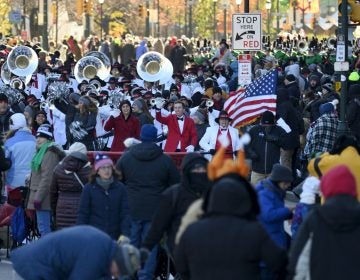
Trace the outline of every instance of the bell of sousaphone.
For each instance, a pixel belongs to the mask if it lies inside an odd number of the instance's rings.
[[[76,63],[74,70],[74,73],[76,80],[80,83],[84,80],[88,81],[97,76],[102,80],[104,80],[108,77],[109,73],[100,59],[97,58],[92,56],[86,56],[82,58]]]
[[[6,61],[5,61],[1,68],[1,77],[2,81],[6,84],[9,84],[11,79],[11,73],[9,69]]]
[[[16,46],[9,54],[7,60],[8,67],[11,72],[12,73],[18,76],[26,76],[30,75],[37,69],[38,65],[38,57],[34,50],[32,48],[24,46]]]
[[[137,63],[137,71],[140,77],[144,80],[150,82],[160,81],[161,80],[168,77],[167,72],[171,71],[172,76],[172,66],[170,61],[164,56],[157,52],[152,51],[144,54],[140,57]]]

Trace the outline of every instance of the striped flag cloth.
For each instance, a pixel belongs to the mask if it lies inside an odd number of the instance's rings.
[[[276,95],[278,71],[275,69],[255,80],[244,89],[239,89],[231,94],[224,104],[224,108],[232,119],[233,120],[231,124],[234,127],[240,127],[250,123],[260,116],[263,112],[268,110],[275,113],[276,109]]]

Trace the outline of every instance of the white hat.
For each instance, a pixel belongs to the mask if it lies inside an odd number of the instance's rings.
[[[83,143],[77,142],[73,143],[69,148],[68,153],[70,154],[74,152],[79,152],[85,155],[87,155],[87,150],[86,146]]]
[[[311,204],[315,203],[315,195],[318,194],[319,194],[320,186],[320,181],[318,178],[311,176],[307,178],[306,179],[303,184],[302,188],[302,192],[300,195],[300,202]]]
[[[10,130],[14,130],[26,127],[27,125],[26,119],[24,114],[20,113],[14,113],[10,118],[10,127],[9,125]]]

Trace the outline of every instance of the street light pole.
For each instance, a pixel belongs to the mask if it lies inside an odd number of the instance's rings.
[[[271,0],[266,0],[265,7],[267,11],[267,35],[270,36],[270,22],[271,18],[270,20],[271,4]]]
[[[237,10],[239,14],[240,12],[240,5],[242,4],[242,0],[236,0]]]
[[[100,41],[102,41],[103,35],[103,8],[104,0],[98,0],[98,1],[100,5]]]
[[[217,0],[213,0],[213,26],[214,24],[213,29],[213,39],[215,43],[216,37],[217,26],[216,15],[216,8]]]
[[[223,37],[226,41],[227,37],[227,12],[228,4],[229,4],[228,0],[223,0],[224,16],[224,32]]]
[[[193,0],[189,0],[188,2],[189,8],[189,22],[188,37],[191,38],[192,36],[192,28],[193,30],[192,21],[192,12]]]

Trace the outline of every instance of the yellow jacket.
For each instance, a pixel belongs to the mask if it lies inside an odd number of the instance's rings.
[[[355,177],[356,181],[357,191],[358,195],[358,199],[360,202],[360,156],[356,149],[350,146],[345,149],[339,154],[334,154],[334,155],[327,153],[322,154],[322,155],[311,160],[308,165],[308,170],[311,175],[319,178],[325,174],[331,169],[336,166],[342,164],[346,165],[351,171]]]

